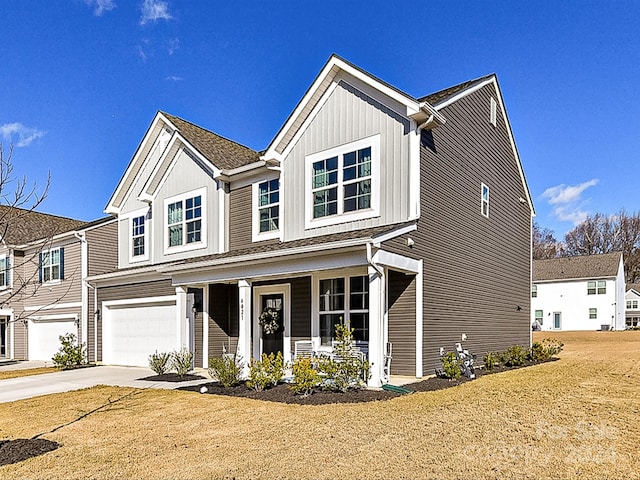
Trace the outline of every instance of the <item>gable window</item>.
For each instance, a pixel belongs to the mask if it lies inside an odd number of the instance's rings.
[[[43,283],[57,281],[64,279],[64,248],[56,248],[40,253],[40,282]]]
[[[4,257],[0,258],[0,288],[4,287],[9,286],[9,257]]]
[[[589,319],[597,319],[597,308],[589,308]]]
[[[537,296],[537,285],[533,284],[532,287],[531,292],[531,296],[532,298],[536,298]]]
[[[305,184],[306,229],[372,217],[379,215],[380,137],[378,135],[310,155],[306,157]]]
[[[145,216],[143,215],[132,218],[132,254],[134,257],[145,256]]]
[[[320,336],[322,345],[330,345],[336,338],[335,325],[343,324],[350,328],[354,329],[354,341],[369,341],[369,282],[367,276],[354,276],[356,277],[324,279],[319,281],[319,290],[320,294],[319,305]]]
[[[202,247],[206,243],[205,212],[205,189],[200,190],[165,200],[165,244],[168,251],[179,251]]]
[[[488,218],[489,216],[489,187],[483,183],[481,185],[481,211],[482,215]]]
[[[598,280],[600,281],[588,281],[587,284],[587,294],[589,295],[602,294],[606,294],[606,281],[602,280]]]
[[[279,204],[280,200],[279,195],[280,185],[279,178],[274,180],[266,181],[258,184],[259,225],[259,233],[275,231],[279,230]]]
[[[626,303],[626,308],[629,309],[638,309],[638,300],[627,300]]]

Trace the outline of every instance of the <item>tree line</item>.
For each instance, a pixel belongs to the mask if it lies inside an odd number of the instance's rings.
[[[541,228],[536,222],[533,226],[532,245],[533,259],[546,259],[560,257],[602,254],[614,252],[623,252],[623,257],[626,283],[640,283],[640,213],[630,214],[623,210],[613,215],[596,214],[589,216],[565,235],[563,242],[556,239],[553,230],[546,228]]]

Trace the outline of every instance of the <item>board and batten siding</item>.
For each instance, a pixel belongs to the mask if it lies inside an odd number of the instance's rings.
[[[114,286],[103,287],[99,287],[97,292],[98,300],[98,310],[102,310],[102,306],[103,302],[122,300],[129,300],[154,297],[169,296],[176,294],[175,287],[172,286],[170,279],[164,280],[165,279],[143,283],[138,283]],[[97,351],[98,362],[102,360],[102,316],[100,315],[97,324],[97,336],[98,340]],[[94,330],[95,322],[89,321],[88,335],[90,346],[94,341]],[[88,358],[94,358],[91,354]]]
[[[285,241],[405,221],[409,214],[409,151],[410,121],[372,96],[382,94],[369,91],[355,79],[342,72],[335,79],[338,83],[283,162],[284,174],[282,179],[283,185],[281,196],[284,208],[284,229]],[[305,230],[305,195],[310,195],[310,185],[305,185],[305,157],[309,155],[375,135],[380,135],[380,158],[381,171],[371,173],[380,176],[380,217]],[[390,99],[380,99],[390,104]]]
[[[489,121],[490,98],[496,93],[491,84],[441,110],[447,120],[445,125],[421,134],[421,215],[417,230],[409,235],[416,241],[413,248],[424,260],[423,362],[425,375],[431,373],[439,364],[439,347],[451,352],[464,333],[468,339],[463,345],[473,353],[481,355],[486,352],[503,350],[514,344],[530,345],[530,279],[531,211],[528,203],[518,200],[528,198],[517,165],[499,104],[496,128]],[[481,214],[481,183],[490,188],[489,219]]]
[[[416,285],[415,276],[388,270],[388,340],[393,345],[391,368],[391,375],[405,375],[414,376],[416,371]]]

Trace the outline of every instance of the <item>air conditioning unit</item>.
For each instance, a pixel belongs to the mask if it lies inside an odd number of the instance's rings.
[[[609,331],[611,328],[611,326],[607,324],[602,324],[601,327],[601,331]]]

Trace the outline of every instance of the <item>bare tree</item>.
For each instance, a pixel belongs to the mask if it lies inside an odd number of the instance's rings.
[[[605,215],[597,213],[588,217],[565,235],[566,252],[567,256],[601,254],[615,252],[623,252],[626,283],[636,283],[640,278],[640,213],[628,214],[624,209],[614,215]]]
[[[30,184],[25,177],[15,177],[12,160],[14,151],[12,144],[6,153],[0,142],[0,239],[3,247],[13,252],[12,278],[11,287],[1,292],[0,299],[0,308],[13,308],[13,323],[26,318],[22,305],[27,298],[34,296],[42,285],[39,278],[39,273],[41,254],[50,248],[53,236],[62,232],[54,225],[43,225],[40,238],[31,238],[24,228],[35,215],[44,215],[34,212],[48,196],[50,181],[50,173],[43,188],[39,189],[36,183]],[[71,280],[59,297],[49,301],[42,309],[63,299],[73,285],[73,276],[69,275]],[[30,316],[36,312],[30,311]],[[18,251],[15,247],[22,247]],[[0,273],[6,275],[4,271]]]
[[[533,259],[539,260],[542,259],[550,259],[561,255],[562,251],[562,246],[555,238],[553,230],[546,228],[541,228],[537,222],[533,223],[532,242],[532,251]]]

